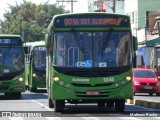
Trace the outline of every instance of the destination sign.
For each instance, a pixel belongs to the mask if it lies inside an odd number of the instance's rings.
[[[5,46],[16,45],[17,46],[22,45],[22,42],[20,38],[0,38],[0,46]]]
[[[58,28],[67,27],[93,27],[91,26],[96,27],[94,26],[100,27],[113,26],[118,27],[118,26],[122,27],[126,27],[130,25],[129,19],[127,17],[111,16],[99,16],[99,17],[95,15],[93,17],[93,15],[91,16],[77,16],[63,17],[59,17],[55,19],[54,26]]]

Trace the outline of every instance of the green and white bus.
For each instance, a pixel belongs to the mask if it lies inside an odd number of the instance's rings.
[[[25,77],[26,81],[25,82],[26,88],[28,88],[31,92],[35,92],[37,89],[38,88],[46,88],[46,51],[45,42],[43,41],[37,41],[35,42],[30,42],[24,43],[25,57],[25,69],[26,67],[25,71],[26,71]]]
[[[0,92],[5,94],[6,97],[12,98],[16,98],[20,99],[21,97],[21,92],[24,92],[25,90],[25,83],[24,76],[25,78],[24,61],[24,53],[22,37],[20,35],[2,34],[0,36]]]
[[[136,37],[133,37],[131,31],[130,18],[126,15],[113,14],[101,13],[78,13],[76,14],[63,14],[54,16],[51,22],[48,27],[48,32],[45,37],[47,54],[46,61],[46,75],[47,89],[49,101],[49,108],[54,107],[55,112],[59,112],[63,110],[66,102],[75,104],[82,103],[97,103],[98,107],[114,107],[116,111],[120,112],[125,110],[125,99],[133,99],[132,76],[133,60],[134,52],[137,48],[137,41]],[[115,50],[111,50],[109,54],[107,54],[107,49],[111,40],[114,40]]]

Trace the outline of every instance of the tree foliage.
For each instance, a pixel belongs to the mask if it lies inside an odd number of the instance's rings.
[[[0,32],[4,34],[21,34],[24,38],[25,42],[32,41],[36,41],[43,40],[44,38],[44,34],[50,22],[54,15],[59,14],[61,14],[69,12],[64,9],[64,6],[59,6],[56,4],[48,4],[48,3],[36,5],[36,4],[30,2],[26,2],[25,0],[23,2],[23,4],[18,5],[17,3],[15,6],[9,5],[10,10],[5,13],[4,16],[5,20],[0,22],[1,23]]]

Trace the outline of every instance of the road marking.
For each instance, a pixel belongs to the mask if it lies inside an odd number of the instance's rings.
[[[9,117],[9,119],[14,120],[25,120],[21,117]]]
[[[160,117],[154,117],[152,118],[159,119],[160,120]]]
[[[34,102],[40,105],[41,106],[46,108],[47,110],[52,111],[54,110],[52,109],[51,109],[43,104],[31,98],[24,95],[22,96],[25,97],[27,99],[29,99]]]
[[[58,117],[43,117],[49,120],[62,120],[62,118]]]
[[[142,120],[140,118],[132,117],[117,117],[124,120]]]
[[[86,120],[101,120],[99,118],[95,117],[80,117]]]

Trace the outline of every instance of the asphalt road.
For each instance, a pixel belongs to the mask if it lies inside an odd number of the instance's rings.
[[[94,120],[106,120],[106,118],[110,120],[115,120],[119,119],[126,120],[138,120],[143,119],[147,120],[154,119],[160,119],[160,110],[138,106],[131,104],[126,104],[125,112],[123,113],[117,113],[113,110],[115,109],[103,108],[98,108],[96,104],[82,104],[78,105],[66,104],[66,107],[64,108],[62,113],[56,113],[54,112],[54,108],[49,108],[48,105],[48,98],[47,94],[45,90],[39,90],[39,92],[33,93],[29,93],[31,92],[27,91],[24,93],[22,93],[22,99],[17,100],[15,99],[6,99],[2,94],[0,97],[0,114],[4,116],[0,118],[0,119],[7,120],[38,120],[66,120]],[[149,97],[147,96],[142,96],[143,97]],[[140,97],[140,96],[136,96],[136,97]]]

